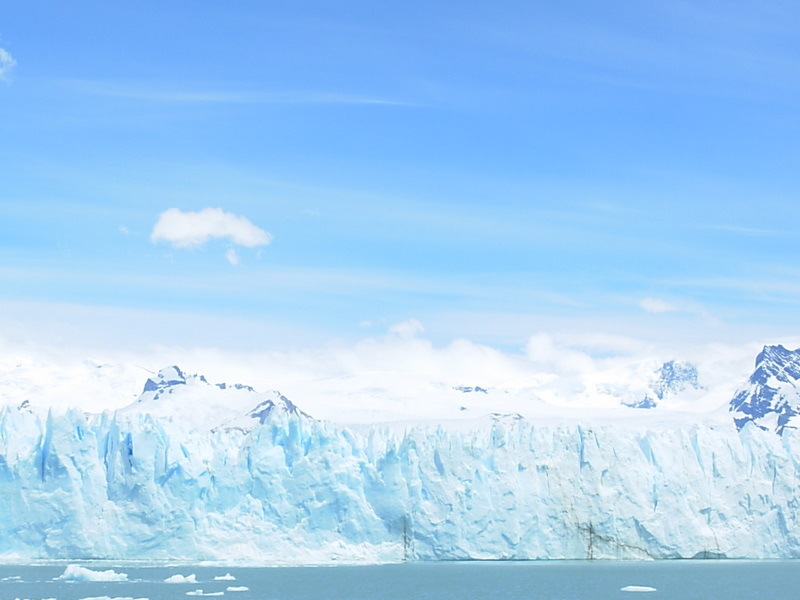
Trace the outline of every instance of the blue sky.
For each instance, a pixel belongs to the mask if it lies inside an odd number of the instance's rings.
[[[593,332],[636,337],[658,343],[764,340],[796,335],[800,329],[798,243],[800,171],[800,8],[789,2],[504,2],[216,2],[33,2],[0,4],[0,336],[64,341],[76,336],[97,344],[308,345],[375,335],[413,318],[437,344],[461,337],[506,348],[522,347],[530,336],[543,331]],[[186,217],[214,207],[269,235],[269,242],[249,246],[223,230],[190,248],[152,235],[161,215],[173,208]]]

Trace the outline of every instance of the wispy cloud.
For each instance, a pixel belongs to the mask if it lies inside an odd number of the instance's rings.
[[[787,232],[778,230],[758,228],[747,227],[731,225],[714,225],[704,228],[709,230],[726,232],[754,237],[774,237],[786,235]]]
[[[687,301],[668,301],[658,298],[649,297],[641,299],[638,306],[645,312],[652,314],[681,313],[698,316],[709,322],[715,323],[717,320],[708,310],[699,304]]]
[[[308,104],[355,105],[420,106],[410,102],[376,96],[322,91],[281,91],[225,90],[203,89],[184,89],[145,84],[139,85],[87,80],[68,80],[64,83],[69,87],[91,95],[113,97],[143,101],[182,104]]]
[[[412,318],[393,325],[388,329],[390,333],[404,339],[409,339],[415,337],[415,336],[424,332],[424,326],[416,319]]]
[[[233,266],[238,266],[240,262],[239,256],[236,250],[231,248],[226,251],[225,256],[229,263]]]
[[[17,64],[16,61],[9,52],[2,48],[0,48],[0,81],[8,81],[11,72]]]
[[[729,299],[735,298],[740,301],[744,300],[775,304],[797,304],[800,297],[800,284],[798,280],[800,273],[795,269],[772,269],[761,275],[756,276],[728,277],[722,276],[707,278],[690,278],[678,280],[667,280],[661,283],[668,285],[706,292],[722,293]]]
[[[658,314],[671,312],[675,312],[679,310],[677,306],[673,304],[657,298],[648,298],[641,299],[639,303],[640,308],[646,312],[651,313]]]

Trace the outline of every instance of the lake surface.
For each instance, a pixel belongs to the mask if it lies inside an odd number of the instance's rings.
[[[117,564],[80,563],[93,571],[112,571],[127,574],[127,581],[58,581],[68,564],[26,566],[0,565],[0,600],[31,599],[81,600],[88,598],[146,598],[150,600],[188,599],[206,596],[219,597],[230,600],[462,600],[520,599],[531,600],[666,600],[755,599],[786,600],[800,598],[800,561],[704,561],[610,562],[598,561],[419,563],[371,566],[280,567],[250,568],[195,566],[150,566]],[[195,582],[165,584],[165,578],[194,575]],[[621,591],[628,586],[655,588],[653,592]]]

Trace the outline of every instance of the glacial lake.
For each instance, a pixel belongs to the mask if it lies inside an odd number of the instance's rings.
[[[166,600],[217,597],[232,600],[539,600],[634,600],[639,599],[666,600],[755,599],[788,600],[800,597],[800,561],[732,561],[698,560],[693,561],[618,562],[594,561],[412,563],[372,566],[273,567],[248,568],[197,566],[175,566],[110,563],[78,563],[95,572],[110,570],[128,575],[125,581],[68,581],[56,579],[64,574],[69,563],[26,566],[0,565],[0,600],[30,599],[81,600],[91,598]],[[166,578],[190,579],[181,583],[165,583]]]

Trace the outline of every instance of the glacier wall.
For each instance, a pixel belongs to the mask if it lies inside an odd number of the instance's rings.
[[[88,415],[76,410],[57,416],[9,408],[0,410],[0,559],[85,558],[210,560],[250,563],[464,559],[667,558],[706,556],[769,558],[800,557],[798,495],[798,439],[791,431],[782,437],[750,425],[744,428],[694,425],[690,427],[565,424],[544,426],[524,419],[498,418],[475,430],[413,427],[401,433],[380,427],[352,430],[297,414],[275,411],[255,427],[183,432],[172,422],[145,414]]]

